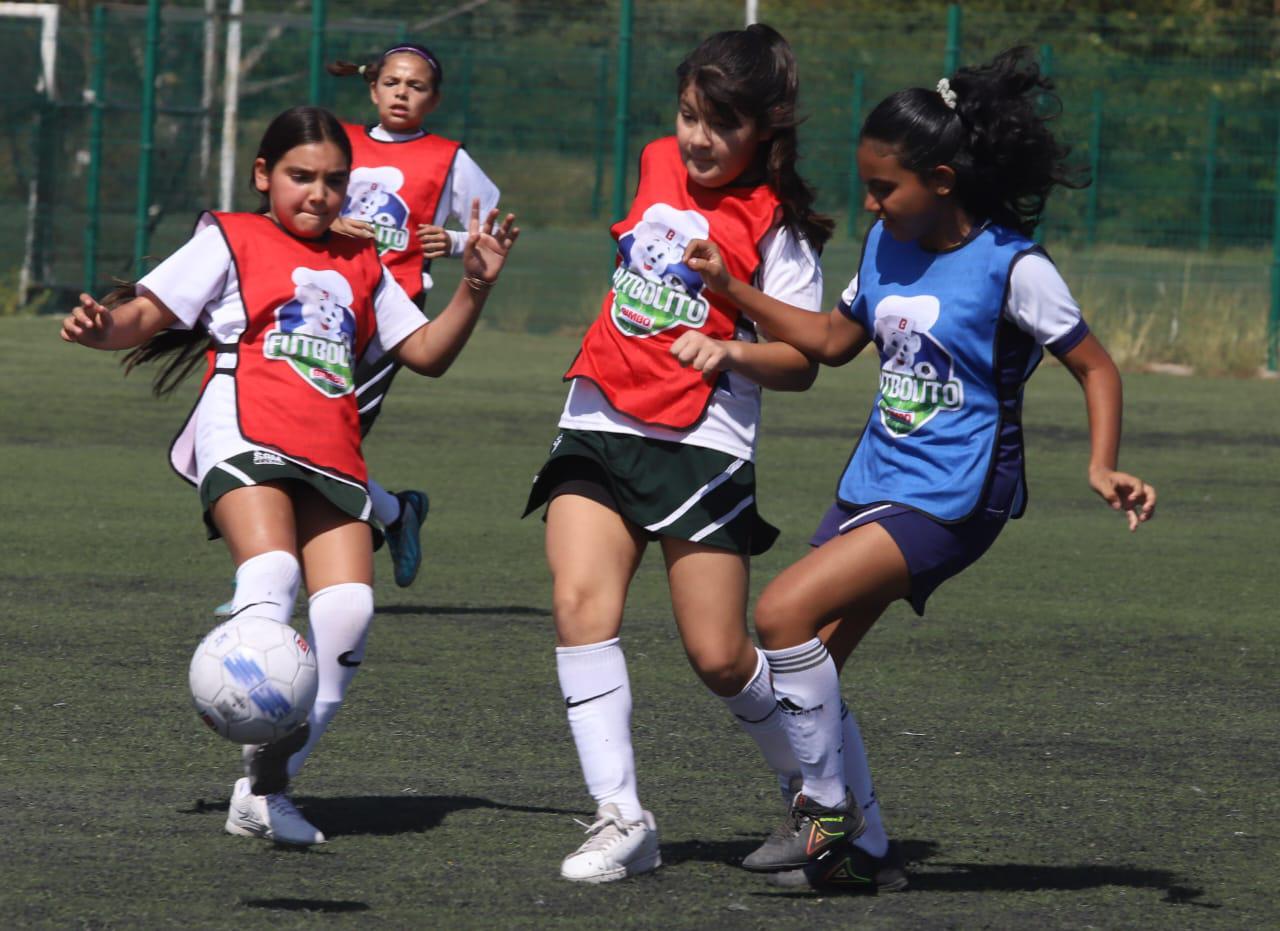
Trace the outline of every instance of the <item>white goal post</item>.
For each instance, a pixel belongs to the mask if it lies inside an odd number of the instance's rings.
[[[40,43],[41,73],[37,79],[36,90],[52,102],[56,95],[56,68],[59,7],[57,3],[34,3],[0,2],[0,18],[12,18],[35,19],[40,21]],[[33,268],[38,200],[38,185],[34,176],[28,183],[28,199],[24,241],[24,257],[19,273],[17,298],[21,302],[25,302],[34,272]]]

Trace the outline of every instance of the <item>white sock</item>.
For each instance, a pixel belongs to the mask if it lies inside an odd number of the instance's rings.
[[[768,665],[763,654],[757,649],[757,667],[752,678],[739,694],[731,697],[720,696],[742,727],[756,742],[768,765],[778,778],[780,790],[789,803],[792,794],[791,781],[801,770],[787,735],[772,684]]]
[[[861,808],[867,824],[865,831],[854,843],[873,856],[882,858],[888,851],[888,838],[881,816],[881,811],[869,770],[864,746],[855,716],[842,701],[841,707],[843,739],[844,778],[856,801]]]
[[[366,642],[374,611],[373,593],[371,586],[361,583],[341,583],[323,589],[311,596],[309,606],[310,626],[307,637],[316,657],[319,680],[316,702],[308,719],[310,734],[304,747],[288,759],[289,778],[296,776],[341,706],[348,688],[364,657]]]
[[[630,735],[631,696],[624,655],[617,637],[604,642],[582,646],[556,648],[557,671],[571,731],[578,753],[588,790],[599,806],[615,803],[626,822],[641,820],[642,811],[637,792],[634,758]]]
[[[236,570],[236,585],[233,597],[233,613],[268,617],[280,623],[288,624],[292,616],[301,578],[299,564],[295,556],[285,551],[270,551],[245,560]]]
[[[788,649],[762,651],[768,661],[785,728],[803,776],[803,794],[824,807],[841,807],[846,799],[841,748],[842,738],[840,713],[841,701],[837,670],[822,641],[815,639]]]
[[[401,504],[398,498],[370,478],[367,483],[374,514],[384,526],[388,526],[398,521],[401,513]]]

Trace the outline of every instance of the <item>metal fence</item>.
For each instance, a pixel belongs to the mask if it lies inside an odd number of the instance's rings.
[[[362,81],[330,78],[321,65],[336,58],[362,60],[392,41],[411,37],[429,43],[445,63],[444,99],[428,126],[465,142],[530,230],[551,232],[526,273],[545,283],[545,307],[567,290],[599,288],[592,264],[609,256],[599,228],[624,208],[639,147],[673,124],[675,64],[704,34],[743,23],[743,4],[734,0],[562,0],[468,0],[405,20],[403,5],[297,0],[284,4],[239,0],[193,0],[187,3],[66,5],[0,3],[0,48],[9,76],[0,89],[0,290],[99,288],[113,277],[133,277],[182,241],[199,208],[251,208],[257,202],[246,181],[259,134],[273,115],[296,102],[319,101],[352,121],[373,118]],[[1059,260],[1086,272],[1108,300],[1123,300],[1136,320],[1163,314],[1156,329],[1176,343],[1183,314],[1204,300],[1226,301],[1230,325],[1265,329],[1266,362],[1275,369],[1280,311],[1280,29],[1276,21],[1210,16],[1187,18],[1069,12],[991,12],[923,2],[890,12],[857,1],[762,2],[758,15],[788,35],[802,64],[802,172],[820,189],[821,207],[839,218],[840,232],[829,254],[849,259],[864,227],[853,157],[858,125],[874,103],[899,86],[922,85],[1015,43],[1031,44],[1057,82],[1065,106],[1057,130],[1095,182],[1083,191],[1055,193],[1040,235]],[[548,311],[512,325],[551,326],[566,322]],[[848,270],[827,263],[833,284]]]

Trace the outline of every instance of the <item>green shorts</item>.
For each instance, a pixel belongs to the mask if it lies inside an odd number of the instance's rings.
[[[272,482],[299,481],[311,486],[339,510],[355,519],[369,523],[374,528],[375,538],[380,537],[380,529],[373,515],[371,500],[365,488],[351,482],[339,480],[268,451],[256,450],[234,456],[215,465],[206,475],[199,488],[204,520],[210,541],[221,536],[211,517],[212,506],[219,498],[234,489]]]
[[[549,458],[536,477],[524,512],[526,516],[547,502],[557,486],[569,481],[588,481],[602,486],[609,493],[610,503],[621,516],[644,530],[650,539],[668,536],[751,555],[763,553],[774,543],[780,531],[760,517],[756,508],[754,463],[717,450],[623,434],[562,429],[552,444]]]

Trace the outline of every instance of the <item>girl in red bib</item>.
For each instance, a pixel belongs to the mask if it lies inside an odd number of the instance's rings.
[[[814,193],[797,173],[797,66],[786,40],[766,25],[712,35],[679,65],[675,135],[650,143],[642,152],[638,190],[628,216],[610,229],[618,250],[609,293],[566,377],[571,385],[549,460],[536,478],[526,514],[546,503],[546,549],[553,580],[557,671],[583,773],[598,810],[585,842],[562,862],[565,879],[600,883],[651,870],[661,863],[655,821],[639,802],[630,736],[631,693],[619,635],[627,590],[649,541],[658,540],[665,561],[675,620],[694,671],[754,736],[784,787],[798,770],[778,721],[766,666],[746,633],[748,556],[768,549],[777,533],[756,511],[754,467],[761,387],[801,391],[811,385],[816,368],[786,344],[765,342],[733,304],[709,293],[682,259],[687,242],[706,237],[718,243],[738,273],[779,299],[818,311],[823,285],[817,254],[831,233],[831,222],[813,211]]]
[[[374,239],[380,258],[407,294],[422,309],[432,284],[428,270],[432,259],[462,257],[467,233],[443,228],[450,219],[465,221],[473,200],[480,200],[482,215],[497,207],[499,190],[458,142],[427,131],[422,123],[439,106],[445,70],[436,55],[423,45],[398,42],[364,65],[340,61],[329,66],[330,73],[340,76],[359,74],[366,82],[378,119],[373,125],[343,124],[353,152],[351,180],[335,231]],[[369,488],[376,516],[384,524],[397,586],[406,587],[415,579],[421,560],[420,529],[429,505],[424,491],[408,490],[392,494],[370,479]],[[376,419],[399,365],[376,338],[356,370],[356,391],[362,434],[367,434]]]
[[[344,197],[351,165],[350,142],[332,113],[313,107],[297,107],[278,116],[267,129],[254,162],[252,182],[265,201],[260,214],[203,214],[192,240],[138,283],[136,297],[109,310],[86,293],[62,325],[62,339],[104,350],[131,349],[127,367],[170,356],[156,378],[156,393],[167,393],[206,355],[209,363],[199,399],[171,450],[171,462],[181,476],[199,487],[211,536],[225,538],[237,571],[234,608],[289,623],[300,581],[309,591],[310,640],[321,680],[308,725],[276,744],[245,748],[246,777],[235,783],[226,831],[298,845],[323,842],[324,836],[293,807],[284,790],[338,710],[362,657],[373,612],[371,511],[360,441],[353,370],[373,339],[380,337],[396,360],[424,375],[441,376],[463,348],[518,233],[510,216],[499,226],[492,210],[481,228],[478,203],[473,204],[464,256],[466,275],[446,308],[430,324],[381,264],[372,242],[330,234]]]

